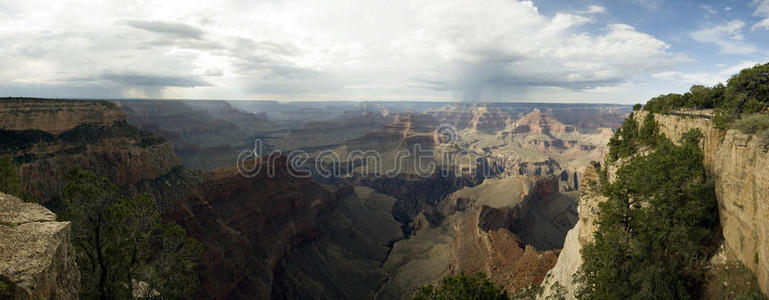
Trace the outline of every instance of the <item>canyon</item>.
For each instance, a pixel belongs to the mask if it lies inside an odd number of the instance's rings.
[[[157,200],[165,220],[176,222],[204,246],[197,270],[201,284],[197,297],[210,299],[367,298],[387,299],[408,298],[422,285],[434,283],[446,274],[484,272],[513,295],[538,286],[558,259],[569,229],[583,217],[576,209],[587,164],[604,156],[611,133],[630,110],[627,106],[608,105],[363,103],[340,110],[337,104],[310,106],[265,102],[119,100],[114,102],[19,99],[3,102],[2,116],[41,114],[47,118],[42,126],[22,117],[4,117],[2,154],[12,156],[25,188],[37,201],[55,210],[60,204],[57,197],[64,183],[64,172],[76,165],[111,179],[129,194],[149,193]],[[289,171],[295,162],[285,155],[292,150],[302,150],[312,162],[339,171],[332,177],[313,171],[309,177],[297,177]],[[271,171],[243,177],[235,164],[240,152],[251,149],[256,138],[264,142],[264,151],[245,162]],[[381,154],[381,162],[346,158],[371,150]],[[343,158],[331,164],[320,157],[329,150]],[[336,111],[304,121],[309,111]],[[417,160],[415,145],[432,153]],[[431,173],[421,174],[422,164],[435,166]],[[398,161],[398,153],[410,153],[411,157]],[[398,169],[398,174],[385,174],[389,169]]]
[[[581,248],[592,240],[599,203],[607,200],[590,186],[599,178],[590,162],[603,162],[608,152],[606,144],[631,109],[622,106],[523,104],[368,104],[304,122],[301,106],[266,103],[119,100],[115,102],[74,100],[6,99],[0,101],[2,121],[0,154],[12,157],[29,198],[55,211],[61,205],[59,197],[67,169],[76,165],[111,179],[129,194],[150,193],[159,204],[164,219],[180,224],[189,235],[203,243],[203,252],[195,270],[201,283],[197,298],[218,299],[368,298],[407,299],[419,288],[450,274],[484,272],[511,295],[522,298],[560,296],[573,299],[579,286],[571,281],[582,263]],[[714,178],[723,238],[722,261],[742,263],[755,275],[764,294],[769,283],[767,209],[766,146],[740,131],[715,129],[708,112],[686,115],[654,115],[662,133],[675,142],[692,127],[701,130],[705,169]],[[49,209],[0,194],[0,229],[5,239],[0,257],[0,279],[18,295],[69,298],[80,289],[72,245],[68,243],[69,223],[57,221]],[[324,168],[306,170],[309,176],[296,176],[297,163],[288,156],[294,150],[306,154],[306,164]],[[252,149],[256,139],[265,147],[246,161],[238,161],[239,152]],[[264,172],[244,177],[236,162],[257,166]],[[609,181],[623,162],[608,164]],[[27,270],[13,264],[22,256],[30,263]],[[641,124],[648,112],[635,111],[632,117]],[[33,246],[18,248],[11,241],[27,241]],[[421,157],[414,149],[416,145],[430,153]],[[263,105],[282,113],[255,110]],[[337,154],[338,160],[326,160],[328,152]]]

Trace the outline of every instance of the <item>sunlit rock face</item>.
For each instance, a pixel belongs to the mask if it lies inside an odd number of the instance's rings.
[[[754,272],[758,279],[761,290],[765,293],[769,292],[769,249],[769,192],[769,173],[765,170],[769,162],[769,153],[765,145],[761,145],[756,138],[733,129],[724,131],[716,129],[710,119],[699,117],[692,117],[656,114],[655,118],[660,127],[660,132],[677,144],[684,133],[692,129],[699,129],[705,137],[699,142],[704,154],[703,162],[710,176],[715,179],[715,187],[725,248],[728,257],[734,257]],[[576,287],[570,280],[581,264],[581,257],[579,253],[583,246],[590,242],[596,229],[595,223],[598,204],[607,199],[583,187],[579,207],[579,221],[575,227],[569,231],[563,249],[556,265],[548,274],[548,278],[542,285],[545,290],[543,297],[554,294],[553,287],[555,282],[565,287],[568,292],[566,297],[573,300]],[[583,181],[595,180],[596,176],[590,167],[585,173]],[[635,121],[642,123],[648,112],[639,111],[634,114]],[[611,174],[621,165],[621,161],[608,167],[611,180]]]
[[[765,145],[761,145],[756,137],[744,134],[734,129],[723,131],[716,129],[710,119],[656,114],[655,118],[660,126],[660,132],[676,142],[681,138],[682,134],[693,128],[699,129],[703,133],[704,137],[700,144],[704,151],[704,165],[715,181],[715,190],[719,205],[719,214],[727,252],[752,270],[758,278],[760,287],[765,294],[769,292],[769,172],[765,166],[769,166],[769,153]],[[645,111],[635,115],[637,122],[642,122],[646,115]]]
[[[27,203],[13,196],[0,193],[0,282],[4,283],[6,287],[5,291],[0,291],[0,299],[77,299],[80,288],[80,275],[73,246],[70,241],[71,236],[71,226],[69,222],[57,222],[55,214],[37,204]]]

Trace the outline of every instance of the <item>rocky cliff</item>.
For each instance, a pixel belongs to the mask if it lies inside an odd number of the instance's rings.
[[[270,299],[278,266],[296,246],[319,238],[319,214],[331,210],[339,199],[352,192],[352,188],[340,189],[321,186],[307,178],[297,178],[290,175],[287,170],[285,157],[270,159],[264,157],[258,163],[263,165],[264,172],[252,177],[244,177],[233,167],[225,167],[207,172],[187,171],[175,172],[156,180],[146,182],[141,189],[153,192],[156,198],[164,201],[165,217],[182,225],[190,235],[202,242],[204,250],[198,269],[201,285],[198,297],[208,299]],[[267,168],[275,171],[268,176]]]
[[[756,138],[733,129],[724,131],[716,129],[708,115],[693,114],[689,115],[664,115],[656,114],[655,118],[659,125],[661,133],[677,143],[683,134],[692,129],[698,129],[705,135],[700,144],[704,151],[704,164],[706,169],[715,180],[715,187],[719,208],[719,213],[726,251],[729,257],[734,257],[750,269],[758,277],[759,285],[763,293],[769,293],[769,220],[769,172],[765,171],[769,163],[769,153],[766,145],[761,145]],[[567,298],[574,299],[573,291],[577,288],[571,283],[571,277],[577,270],[582,261],[579,251],[590,240],[595,229],[594,221],[597,204],[605,200],[602,196],[583,189],[579,206],[580,220],[567,236],[563,250],[555,267],[549,272],[548,279],[543,284],[545,297],[553,294],[552,286],[556,281],[568,290]],[[639,124],[643,122],[647,112],[639,111],[633,116]],[[596,176],[588,167],[585,176],[585,182]],[[612,172],[616,167],[609,166],[610,181]]]
[[[0,193],[0,299],[77,299],[80,288],[80,274],[76,262],[74,248],[70,242],[71,227],[69,222],[57,222],[56,217],[53,213],[39,205],[25,202],[15,197]]]
[[[581,250],[583,246],[592,241],[594,232],[597,228],[594,222],[597,218],[598,204],[606,200],[606,198],[596,192],[593,188],[591,182],[596,182],[598,177],[594,168],[588,166],[584,173],[584,181],[587,183],[582,185],[578,207],[578,220],[572,229],[570,229],[566,235],[561,252],[555,265],[547,274],[541,285],[544,291],[540,299],[545,299],[549,296],[555,295],[558,291],[559,286],[565,289],[563,296],[567,299],[575,299],[575,294],[577,287],[572,281],[573,277],[577,272],[582,263]]]
[[[566,232],[576,221],[576,195],[558,193],[558,179],[552,176],[537,179],[517,176],[488,179],[478,186],[464,188],[450,194],[433,209],[426,209],[415,218],[413,232],[409,238],[395,244],[389,257],[383,266],[391,279],[382,288],[381,299],[401,299],[411,297],[418,287],[438,281],[444,275],[461,272],[469,273],[485,272],[493,282],[502,286],[509,292],[516,295],[532,285],[537,285],[542,281],[547,270],[555,264],[557,257],[556,252],[549,250],[559,248]]]
[[[715,179],[715,188],[719,206],[719,214],[727,253],[736,258],[755,273],[763,293],[769,294],[769,173],[766,168],[769,164],[769,156],[767,145],[763,145],[753,136],[744,134],[734,129],[723,131],[716,129],[710,119],[700,116],[656,115],[654,116],[660,126],[660,132],[674,141],[678,141],[682,134],[693,128],[699,129],[705,135],[700,145],[704,150],[704,166]],[[646,112],[640,112],[635,116],[639,124],[646,117]]]
[[[83,123],[88,123],[102,125],[110,125],[116,121],[125,119],[124,113],[113,104],[105,101],[56,100],[44,100],[29,98],[0,98],[0,129],[13,130],[22,130],[33,129],[58,134],[70,130]]]
[[[108,102],[79,100],[74,101],[43,99],[23,99],[19,100],[4,99],[0,101],[0,119],[5,124],[0,133],[0,155],[11,155],[18,167],[18,172],[23,179],[23,185],[28,194],[43,203],[48,202],[58,194],[63,186],[67,170],[74,166],[79,166],[111,179],[121,186],[128,186],[143,180],[154,179],[169,172],[181,164],[173,152],[171,144],[154,134],[140,130],[127,124],[123,112],[116,106]]]
[[[233,108],[227,101],[182,101],[124,100],[115,102],[126,112],[128,122],[132,125],[145,130],[154,132],[172,143],[174,152],[179,156],[184,166],[192,169],[207,170],[234,163],[239,152],[253,146],[253,139],[248,139],[258,131],[270,128],[274,130],[266,114],[254,114],[243,112]]]

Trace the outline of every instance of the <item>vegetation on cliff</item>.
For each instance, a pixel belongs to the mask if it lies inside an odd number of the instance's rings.
[[[747,116],[735,121],[734,127],[744,133],[749,134],[758,134],[759,140],[762,144],[769,144],[769,116],[761,114],[752,114],[754,115]]]
[[[435,300],[439,299],[443,300],[456,299],[498,300],[509,299],[503,288],[496,285],[488,279],[484,273],[477,273],[473,275],[467,275],[463,273],[455,275],[449,275],[443,278],[438,286],[428,285],[419,289],[413,299],[416,300]]]
[[[197,278],[193,269],[201,249],[197,241],[188,237],[182,228],[173,223],[164,223],[160,218],[158,205],[150,196],[123,197],[117,186],[107,178],[100,177],[89,171],[74,168],[69,171],[62,196],[64,207],[61,218],[72,222],[73,228],[72,239],[77,251],[77,260],[82,276],[82,297],[89,299],[125,299],[138,296],[171,299],[185,299],[196,292]]]
[[[16,165],[11,157],[6,155],[0,155],[0,192],[15,196],[27,202],[37,202],[35,198],[25,191],[22,182],[22,178],[17,172]]]
[[[118,138],[129,138],[136,141],[139,146],[143,148],[162,143],[166,140],[150,132],[144,131],[130,125],[124,120],[114,122],[112,125],[85,124],[81,124],[72,129],[56,135],[39,130],[32,129],[22,130],[16,130],[0,129],[0,153],[28,152],[30,148],[43,144],[53,144],[58,142],[70,145],[87,145],[101,139]],[[33,154],[26,153],[20,157],[33,156]]]
[[[655,150],[647,155],[632,155],[616,172],[616,179],[612,182],[601,176],[600,190],[609,199],[600,204],[594,241],[586,245],[582,252],[584,262],[578,279],[582,284],[578,297],[586,299],[658,298],[671,299],[686,299],[696,297],[705,277],[704,264],[717,242],[718,212],[713,182],[706,177],[703,165],[703,154],[697,144],[702,135],[697,129],[686,133],[681,140],[681,146],[677,146],[664,136],[652,134],[654,130],[649,129],[644,144],[655,140]],[[626,149],[643,141],[629,139],[613,144],[610,153],[628,154]],[[622,130],[632,129],[635,122],[629,117]],[[644,127],[655,126],[652,118]],[[623,133],[623,137],[632,137],[632,133]]]
[[[738,74],[734,75],[728,80],[726,85],[720,83],[712,87],[697,85],[692,86],[689,92],[682,94],[667,94],[650,99],[644,107],[646,111],[658,113],[669,113],[673,110],[685,108],[692,109],[715,109],[716,115],[714,119],[715,125],[720,128],[726,128],[735,120],[739,118],[744,114],[750,114],[765,111],[769,102],[769,62],[741,70]]]
[[[22,193],[21,178],[16,172],[15,166],[12,160],[9,156],[0,156],[0,192],[16,196],[20,196]]]

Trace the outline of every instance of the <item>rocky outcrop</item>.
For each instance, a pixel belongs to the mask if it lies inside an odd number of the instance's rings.
[[[576,127],[565,125],[548,114],[547,113],[543,113],[538,109],[534,109],[533,111],[527,114],[518,120],[513,125],[513,133],[525,133],[548,134],[560,134],[574,132]]]
[[[460,105],[458,104],[432,109],[427,112],[433,116],[442,123],[450,124],[454,126],[458,129],[466,129],[491,132],[499,130],[504,128],[513,122],[515,116],[495,106],[487,104],[471,105]]]
[[[57,134],[70,130],[81,124],[88,123],[102,125],[110,125],[116,121],[125,119],[124,113],[114,104],[104,101],[56,100],[52,100],[29,98],[0,98],[0,129],[13,130],[25,130],[32,129]]]
[[[502,285],[509,293],[519,293],[523,289],[540,283],[548,270],[556,263],[557,255],[553,246],[547,241],[562,241],[564,235],[576,220],[575,197],[559,194],[558,181],[554,176],[536,179],[511,175],[510,177],[488,179],[478,186],[464,188],[449,195],[433,209],[426,209],[413,220],[414,231],[408,239],[396,243],[390,257],[384,264],[384,268],[392,277],[391,282],[383,288],[382,298],[409,298],[419,286],[436,282],[445,275],[460,272],[470,273],[485,272],[495,284]],[[561,226],[556,223],[571,220],[571,222]]]
[[[39,205],[25,202],[15,197],[0,193],[0,298],[19,299],[77,299],[80,288],[80,275],[76,260],[74,249],[70,242],[71,227],[69,222],[57,222],[56,217],[53,213]]]
[[[140,130],[128,124],[121,110],[111,103],[100,101],[74,100],[70,101],[45,99],[25,99],[23,100],[0,100],[0,120],[6,123],[5,130],[0,130],[0,155],[11,155],[18,167],[18,172],[23,179],[23,185],[28,194],[41,202],[46,203],[59,194],[64,183],[68,169],[75,166],[84,168],[111,179],[121,186],[128,186],[144,180],[151,180],[167,173],[179,166],[180,162],[173,152],[171,144],[152,133]]]
[[[605,197],[597,193],[593,188],[592,183],[598,181],[598,176],[594,168],[590,167],[585,169],[584,179],[585,183],[580,191],[580,198],[578,208],[578,220],[572,229],[570,229],[566,235],[561,252],[555,265],[547,274],[542,284],[543,292],[539,299],[545,299],[558,293],[559,287],[563,287],[563,296],[567,299],[576,299],[575,294],[578,288],[578,286],[572,282],[573,277],[578,271],[582,263],[581,251],[583,246],[587,244],[593,240],[593,234],[597,228],[595,222],[597,218],[598,204],[607,200]]]

